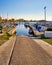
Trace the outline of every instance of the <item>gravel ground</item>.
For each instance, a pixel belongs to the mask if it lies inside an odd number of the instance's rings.
[[[52,65],[52,56],[49,55],[41,46],[31,39],[27,37],[19,36],[18,35],[16,42],[14,49],[14,50],[11,60],[10,65]]]

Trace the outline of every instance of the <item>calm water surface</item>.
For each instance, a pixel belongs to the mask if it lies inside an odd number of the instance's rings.
[[[20,22],[20,24],[19,22],[17,27],[16,25],[16,34],[19,35],[25,35],[29,36],[29,27],[26,28],[24,25],[25,23],[24,22]]]
[[[18,35],[22,35],[31,36],[33,36],[29,34],[29,27],[26,27],[24,26],[25,22],[19,22],[17,26],[16,27],[16,34]]]

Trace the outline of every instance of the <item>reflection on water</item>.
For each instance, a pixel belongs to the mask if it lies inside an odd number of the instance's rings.
[[[25,35],[29,36],[29,27],[25,27],[24,25],[25,23],[24,22],[20,22],[16,28],[16,34],[19,35]]]

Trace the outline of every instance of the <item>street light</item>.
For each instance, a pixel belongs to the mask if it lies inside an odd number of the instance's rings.
[[[45,22],[46,20],[46,5],[44,8],[44,12]]]
[[[7,14],[7,19],[6,17],[8,23],[8,12]]]

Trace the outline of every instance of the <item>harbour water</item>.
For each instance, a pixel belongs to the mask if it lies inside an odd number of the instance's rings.
[[[24,23],[25,25],[25,22],[19,22],[17,26],[16,27],[16,34],[18,35],[22,35],[31,36],[33,35],[29,34],[29,30],[30,28],[29,27],[25,27]],[[32,23],[30,24],[35,24],[33,23]]]

